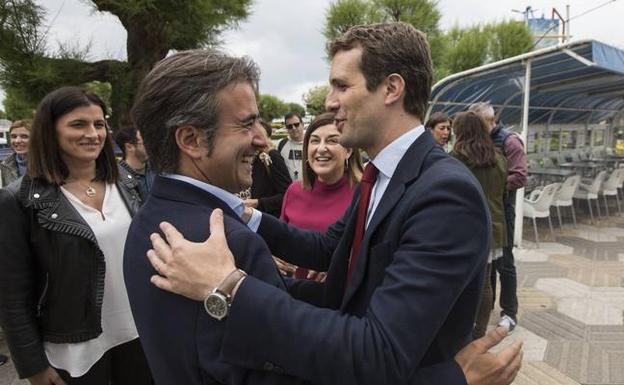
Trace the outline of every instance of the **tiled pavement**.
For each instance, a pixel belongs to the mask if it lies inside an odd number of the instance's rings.
[[[555,228],[555,239],[550,236],[547,226],[540,228],[540,249],[534,242],[531,223],[525,222],[525,241],[522,248],[515,252],[518,271],[519,325],[515,332],[504,341],[504,346],[517,339],[524,340],[524,362],[514,384],[519,385],[581,384],[588,385],[624,384],[624,216],[613,216],[595,225],[580,222],[577,229],[565,224],[563,229]],[[23,381],[18,380],[11,364],[0,367],[0,385],[28,385]],[[6,345],[0,334],[0,352],[7,353]],[[495,312],[492,317],[492,323],[496,321]]]
[[[525,353],[523,366],[514,384],[522,385],[537,384],[582,384],[591,385],[624,384],[624,216],[612,216],[594,225],[580,222],[577,228],[566,224],[563,229],[555,228],[554,240],[546,226],[539,228],[540,248],[535,244],[531,223],[525,222],[525,241],[522,249],[515,252],[518,275],[518,294],[520,306],[518,330],[507,338],[509,342],[518,339],[524,340]]]

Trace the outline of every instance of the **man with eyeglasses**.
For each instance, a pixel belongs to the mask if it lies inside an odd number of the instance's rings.
[[[300,116],[296,113],[290,112],[284,116],[285,123],[285,127],[288,133],[288,137],[280,140],[277,147],[287,166],[292,180],[298,180],[301,175],[302,165],[303,138],[304,136],[304,125]]]

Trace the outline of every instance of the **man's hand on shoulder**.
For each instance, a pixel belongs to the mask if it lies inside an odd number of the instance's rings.
[[[523,354],[521,341],[515,342],[498,353],[490,353],[488,350],[495,346],[503,340],[507,334],[507,330],[502,327],[497,327],[485,336],[472,342],[462,349],[454,358],[463,371],[469,385],[506,385],[511,383],[515,378],[520,368]]]
[[[236,269],[233,256],[228,246],[224,231],[223,212],[219,209],[215,209],[212,213],[210,219],[210,236],[206,241],[199,243],[191,242],[185,239],[174,226],[166,222],[160,223],[160,228],[165,236],[166,240],[156,233],[150,236],[153,248],[146,252],[150,262],[158,274],[151,277],[151,282],[159,288],[196,300],[204,300],[212,290],[220,284],[230,273]]]

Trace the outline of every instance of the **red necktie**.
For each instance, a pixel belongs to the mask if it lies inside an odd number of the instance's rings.
[[[360,198],[357,211],[356,224],[349,263],[347,275],[347,286],[349,285],[353,272],[356,268],[363,236],[365,231],[367,212],[368,207],[372,190],[376,180],[378,172],[378,170],[371,161],[365,167],[363,176],[360,183]]]

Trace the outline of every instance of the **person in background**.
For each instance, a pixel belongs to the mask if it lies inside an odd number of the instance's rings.
[[[13,154],[4,159],[0,164],[0,187],[6,186],[26,173],[27,161],[28,144],[30,136],[30,125],[28,121],[23,120],[19,120],[12,123],[9,129],[10,146],[13,150]],[[8,360],[8,356],[0,353],[0,366],[4,365]]]
[[[430,130],[433,136],[436,143],[446,150],[446,147],[451,137],[451,120],[449,116],[445,113],[441,112],[434,112],[426,122],[425,127]]]
[[[30,137],[30,131],[31,127],[29,122],[25,120],[19,120],[12,123],[9,129],[9,133],[10,143],[13,153],[0,163],[0,187],[7,186],[14,181],[26,173],[27,165],[27,160],[28,144]],[[8,362],[8,356],[0,353],[0,366]]]
[[[492,236],[490,244],[491,251],[486,268],[486,277],[490,277],[492,264],[492,260],[502,255],[502,248],[507,245],[506,227],[503,201],[506,190],[507,164],[505,158],[495,147],[491,139],[488,135],[484,121],[473,112],[462,112],[454,116],[453,127],[456,138],[451,154],[467,166],[481,184],[487,200],[491,216]],[[473,332],[473,339],[484,337],[493,306],[493,295],[490,279],[485,279],[484,286]]]
[[[281,217],[284,221],[300,228],[324,232],[345,213],[352,200],[355,189],[361,178],[363,169],[359,151],[346,148],[340,144],[341,134],[334,123],[335,113],[324,113],[315,118],[307,128],[303,142],[303,177],[301,181],[296,181],[287,189],[282,208]],[[302,279],[316,277],[316,273],[307,269],[297,268],[294,277]]]
[[[253,182],[251,188],[248,190],[249,198],[245,200],[245,205],[259,210],[274,216],[279,217],[285,191],[291,183],[291,179],[284,160],[274,146],[270,139],[272,130],[268,123],[261,121],[263,128],[267,145],[254,159],[252,167],[252,178]]]
[[[28,171],[21,181],[0,190],[0,210],[3,216],[0,222],[0,324],[4,330],[13,362],[20,378],[27,378],[32,385],[149,385],[152,380],[136,330],[123,280],[122,267],[123,246],[132,216],[140,208],[141,201],[135,180],[127,177],[117,164],[105,119],[106,105],[97,95],[77,87],[62,87],[45,96],[38,107],[32,127]]]
[[[519,136],[496,121],[495,112],[491,104],[485,102],[471,105],[469,110],[480,116],[486,123],[487,130],[495,145],[503,154],[507,161],[507,192],[505,198],[505,213],[507,237],[507,245],[503,249],[503,256],[494,262],[491,279],[493,291],[496,294],[496,271],[499,275],[501,288],[499,302],[501,309],[499,325],[507,327],[511,333],[517,325],[518,300],[517,293],[517,276],[513,252],[515,220],[515,209],[516,191],[527,184],[528,176],[528,163],[523,143]]]
[[[0,163],[0,173],[1,177],[0,182],[0,187],[8,186],[9,184],[25,174],[27,169],[27,156],[31,127],[29,122],[25,120],[17,120],[10,125],[9,132],[9,137],[10,143],[13,153]]]
[[[299,115],[291,112],[285,115],[284,119],[285,123],[285,127],[288,133],[288,137],[283,139],[278,142],[277,149],[282,156],[288,168],[292,180],[294,181],[301,178],[302,168],[302,155],[303,147],[304,123]]]
[[[119,161],[119,165],[123,168],[133,177],[138,181],[141,196],[146,197],[150,190],[153,182],[154,176],[150,169],[147,155],[140,132],[136,128],[127,127],[118,131],[115,137],[116,142],[123,154],[123,159]]]

